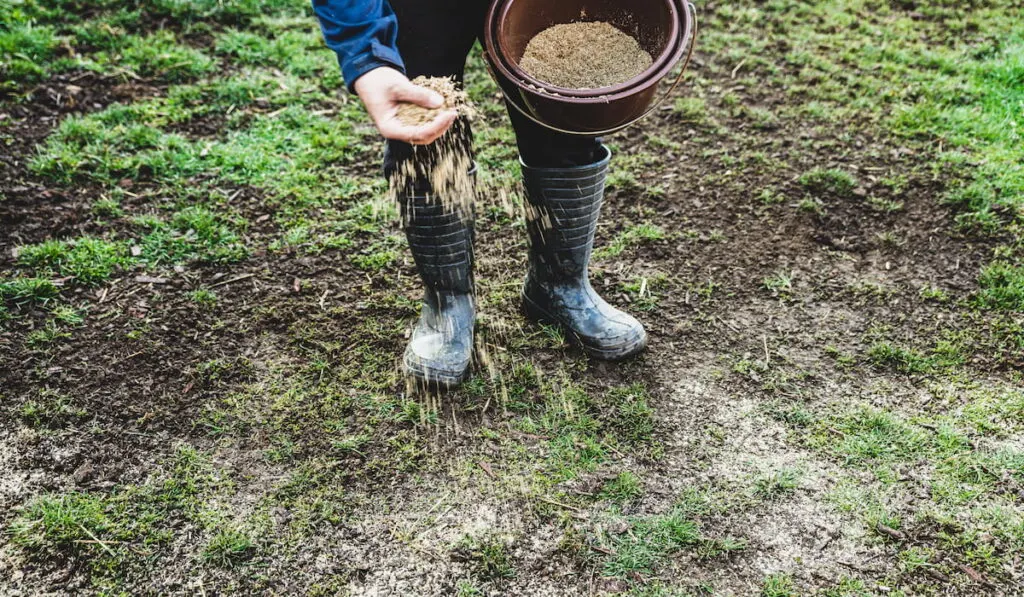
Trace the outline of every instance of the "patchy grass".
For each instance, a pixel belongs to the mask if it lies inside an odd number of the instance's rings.
[[[179,44],[173,32],[165,30],[143,37],[129,36],[125,44],[113,51],[103,51],[94,56],[97,63],[94,68],[106,71],[113,67],[132,77],[154,78],[170,82],[180,82],[194,79],[214,71],[216,64],[214,60],[201,51]]]
[[[164,549],[174,538],[182,522],[199,523],[210,515],[201,509],[201,496],[218,488],[223,482],[215,473],[206,456],[183,444],[168,461],[164,472],[139,485],[128,485],[116,488],[111,493],[75,491],[42,495],[31,500],[17,511],[8,529],[12,542],[22,547],[33,557],[43,560],[71,555],[83,560],[98,586],[117,586],[122,578],[143,563],[136,560],[134,554],[137,549]]]
[[[115,272],[129,263],[127,248],[123,242],[109,241],[91,237],[83,237],[68,241],[51,240],[35,245],[24,246],[17,248],[19,263],[32,268],[38,273],[71,278],[78,283],[90,285],[99,283],[109,278]]]
[[[779,595],[939,594],[1016,586],[1024,542],[1021,507],[1021,328],[1020,25],[1012,2],[998,0],[964,10],[947,2],[726,2],[703,8],[699,68],[687,74],[687,89],[636,131],[608,138],[615,151],[594,285],[612,301],[644,314],[653,348],[645,357],[615,366],[593,362],[566,343],[563,331],[530,326],[515,313],[523,246],[516,143],[499,98],[474,49],[466,81],[483,117],[474,123],[483,193],[478,220],[481,308],[475,376],[463,389],[440,397],[407,392],[398,369],[407,323],[416,317],[416,282],[378,171],[379,143],[358,101],[348,95],[304,1],[0,0],[0,143],[16,158],[0,167],[0,219],[19,250],[0,265],[0,358],[7,429],[0,450],[20,453],[4,534],[26,592],[57,585],[105,595],[156,592],[359,594],[380,589],[380,569],[396,571],[394,592],[439,591],[465,595],[600,591],[652,596],[723,593]],[[784,545],[785,532],[766,537],[769,522],[800,530],[809,504],[815,507],[814,546]],[[143,267],[169,282],[140,285],[124,274]],[[926,259],[936,241],[972,254]],[[934,200],[944,198],[961,226],[952,234]],[[60,240],[45,241],[44,217],[61,221]],[[702,484],[676,496],[679,475],[693,474]],[[307,565],[341,549],[346,557],[338,566]],[[43,141],[25,149],[16,137],[24,127]],[[828,558],[849,553],[857,574]],[[175,447],[184,437],[211,452]],[[40,185],[62,190],[37,202]]]
[[[801,175],[797,181],[810,192],[817,194],[827,194],[841,197],[848,196],[857,185],[856,179],[849,173],[840,169],[832,169],[816,168]]]
[[[684,548],[695,545],[700,539],[697,525],[685,515],[684,511],[677,509],[663,515],[632,517],[624,519],[620,531],[603,531],[595,539],[601,553],[606,554],[602,568],[603,573],[608,577],[624,578],[639,574],[649,574],[670,556]]]
[[[202,553],[203,562],[223,568],[232,568],[237,566],[253,556],[254,546],[252,540],[247,534],[237,528],[221,528],[211,537]]]
[[[983,268],[979,280],[980,290],[977,297],[978,304],[984,307],[1014,311],[1024,311],[1024,265],[1013,265],[1007,262],[997,261]]]
[[[757,477],[754,482],[753,491],[754,495],[763,500],[773,500],[791,494],[799,487],[801,476],[801,471],[793,468],[782,468],[761,476]]]
[[[33,277],[22,277],[4,281],[0,280],[0,298],[13,304],[20,305],[35,303],[45,303],[56,297],[59,293],[59,288],[49,279]]]
[[[52,391],[44,390],[36,398],[28,400],[22,404],[18,412],[20,419],[26,424],[35,428],[59,428],[88,416],[87,410],[75,406],[70,397]]]
[[[630,471],[624,471],[606,483],[600,492],[600,496],[605,499],[615,502],[622,503],[628,502],[642,495],[643,491],[642,483],[639,477]]]
[[[765,597],[794,597],[798,594],[794,585],[792,578],[785,574],[774,574],[765,578],[761,588],[760,596]]]
[[[663,228],[645,222],[644,224],[632,225],[616,235],[607,246],[599,248],[594,252],[595,258],[600,259],[618,257],[627,249],[648,242],[663,240],[666,236]]]
[[[470,562],[473,575],[478,582],[498,584],[515,576],[515,570],[509,549],[503,538],[493,535],[478,537],[465,536],[455,547],[455,553]]]

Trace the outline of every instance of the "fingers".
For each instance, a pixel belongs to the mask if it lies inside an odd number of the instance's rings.
[[[429,123],[419,126],[410,126],[402,124],[396,117],[381,123],[378,128],[385,138],[401,141],[416,145],[428,145],[442,136],[450,127],[457,117],[456,111],[443,111]]]
[[[407,80],[396,84],[393,90],[393,96],[397,101],[412,103],[428,109],[434,109],[439,108],[443,105],[444,101],[443,97],[438,93],[429,89],[415,85]]]

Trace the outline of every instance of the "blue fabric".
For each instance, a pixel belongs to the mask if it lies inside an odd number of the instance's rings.
[[[350,91],[358,78],[373,69],[384,66],[390,66],[405,73],[404,64],[397,48],[398,25],[396,16],[387,0],[312,0],[313,10],[319,20],[327,46],[337,53],[344,79]]]

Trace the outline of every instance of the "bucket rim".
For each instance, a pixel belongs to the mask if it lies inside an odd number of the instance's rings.
[[[527,81],[515,75],[502,52],[497,47],[498,42],[494,25],[497,9],[511,0],[500,0],[492,4],[488,14],[487,33],[484,37],[484,47],[486,56],[502,76],[520,91],[554,100],[562,100],[570,104],[585,104],[589,105],[608,103],[626,98],[647,91],[650,87],[658,85],[678,63],[695,31],[695,25],[692,13],[686,7],[687,0],[668,0],[676,9],[677,14],[684,13],[685,25],[672,50],[671,59],[662,64],[658,70],[641,79],[642,74],[630,80],[627,87],[610,93],[606,91],[598,95],[574,95],[563,91],[573,92],[578,90],[565,90],[546,84],[538,84]]]

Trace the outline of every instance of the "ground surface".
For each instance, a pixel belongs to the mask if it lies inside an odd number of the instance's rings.
[[[686,83],[653,118],[609,139],[616,156],[594,268],[595,287],[648,324],[652,347],[642,358],[618,366],[589,361],[554,330],[531,326],[517,312],[517,292],[525,261],[514,144],[494,88],[474,56],[466,85],[483,113],[476,125],[485,192],[478,225],[480,336],[477,374],[461,392],[439,397],[409,393],[397,369],[407,330],[418,313],[416,276],[378,175],[379,144],[357,102],[347,95],[303,1],[0,0],[0,528],[0,594],[582,595],[1024,595],[1024,272],[1020,227],[1024,216],[1024,39],[1019,2],[723,1],[702,4],[702,41]]]

